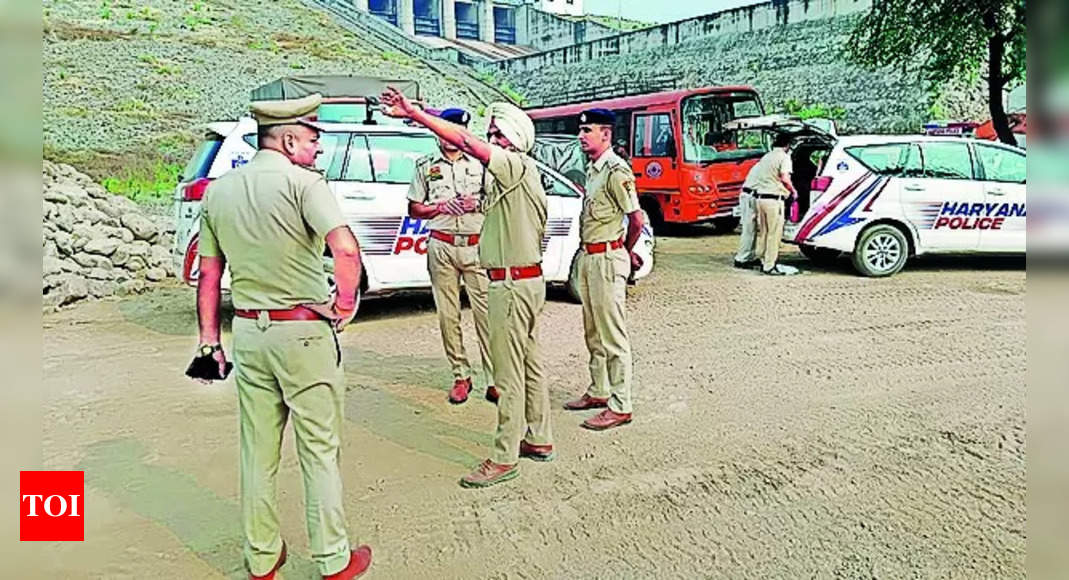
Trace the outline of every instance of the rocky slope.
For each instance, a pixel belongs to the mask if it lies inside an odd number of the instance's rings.
[[[42,173],[43,191],[43,305],[48,311],[85,299],[138,293],[173,276],[170,265],[170,252],[174,229],[169,218],[154,219],[144,213],[136,204],[125,197],[110,195],[88,176],[77,171],[72,166],[45,161]]]

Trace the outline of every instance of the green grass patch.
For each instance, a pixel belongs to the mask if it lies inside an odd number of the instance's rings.
[[[516,89],[511,86],[507,81],[501,80],[489,73],[479,73],[475,76],[479,81],[489,86],[498,90],[520,107],[527,105],[527,100],[525,96]]]
[[[129,169],[121,174],[101,179],[100,184],[110,193],[127,197],[138,203],[156,203],[170,198],[173,194],[183,168],[180,164],[158,161],[153,165]]]
[[[843,107],[820,104],[805,104],[795,99],[791,99],[784,102],[783,109],[790,115],[796,116],[803,120],[814,118],[821,118],[835,120],[842,120],[846,115],[846,111]]]

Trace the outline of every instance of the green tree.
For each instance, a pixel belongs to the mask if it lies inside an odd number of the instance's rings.
[[[872,67],[895,66],[909,66],[919,62],[930,81],[937,82],[956,76],[973,78],[986,72],[990,113],[994,127],[1001,141],[1012,144],[1016,143],[1008,121],[1003,101],[1005,90],[1026,77],[1026,55],[1025,0],[874,0],[872,9],[859,21],[848,42],[849,53],[857,62]]]

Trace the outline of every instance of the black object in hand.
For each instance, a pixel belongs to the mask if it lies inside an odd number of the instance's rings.
[[[219,362],[210,354],[195,357],[191,362],[185,373],[190,378],[206,380],[225,380],[233,368],[233,363],[227,362],[225,367],[225,371],[223,375],[219,377]]]

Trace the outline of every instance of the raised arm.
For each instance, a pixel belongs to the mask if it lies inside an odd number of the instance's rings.
[[[401,93],[393,87],[388,87],[380,97],[385,106],[383,112],[390,117],[401,118],[407,118],[426,127],[433,132],[440,138],[479,160],[484,165],[489,165],[491,147],[489,143],[477,137],[467,129],[434,116],[427,113],[412,103]]]

